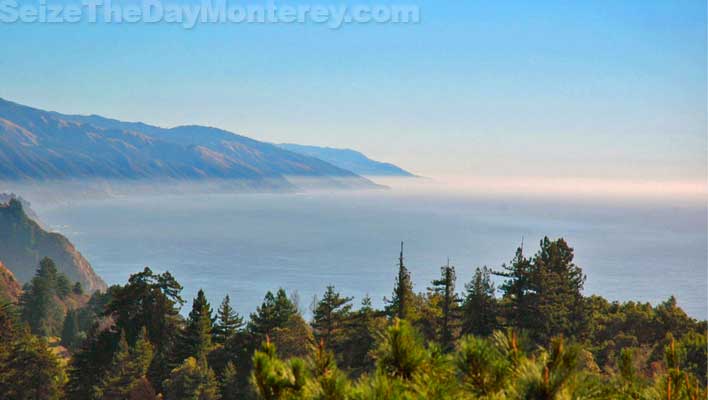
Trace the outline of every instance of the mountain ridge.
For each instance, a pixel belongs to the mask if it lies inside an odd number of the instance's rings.
[[[194,125],[163,128],[139,122],[125,122],[95,115],[71,115],[42,110],[0,99],[0,180],[116,179],[121,180],[150,179],[198,180],[209,179],[238,179],[257,185],[287,188],[295,186],[288,180],[289,176],[323,179],[324,183],[344,187],[377,188],[376,184],[365,178],[317,158],[289,151],[274,145],[217,128]]]
[[[359,175],[366,176],[385,176],[408,177],[415,177],[417,176],[393,164],[374,160],[362,153],[353,149],[328,147],[287,143],[282,143],[277,145],[287,150],[318,158],[344,169],[349,170]]]

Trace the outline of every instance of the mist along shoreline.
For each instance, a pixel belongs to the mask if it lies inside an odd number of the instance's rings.
[[[700,284],[705,257],[705,208],[648,204],[597,204],[587,201],[478,197],[432,193],[407,194],[395,188],[388,191],[267,193],[233,194],[225,193],[175,194],[155,196],[126,196],[37,206],[39,216],[51,227],[67,235],[109,283],[123,282],[130,273],[147,265],[159,271],[170,270],[184,282],[187,294],[194,295],[199,287],[209,286],[215,298],[235,290],[249,306],[256,305],[264,291],[272,289],[274,280],[298,291],[306,306],[311,296],[331,282],[358,299],[369,293],[377,305],[390,289],[377,283],[390,275],[397,241],[407,241],[411,266],[418,289],[423,290],[448,255],[466,280],[476,266],[501,267],[523,239],[532,246],[545,235],[566,238],[578,248],[577,261],[589,275],[585,291],[618,301],[633,299],[658,303],[674,293],[691,315],[699,316],[705,313],[706,288]]]

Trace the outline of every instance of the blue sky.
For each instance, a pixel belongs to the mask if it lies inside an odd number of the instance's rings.
[[[175,25],[1,24],[0,97],[41,108],[70,113],[92,113],[167,126],[196,123],[224,128],[266,141],[350,147],[425,175],[461,175],[495,177],[548,177],[664,181],[706,180],[706,1],[607,1],[582,2],[554,1],[504,1],[419,2],[422,21],[414,25],[350,25],[334,30],[320,24],[200,25],[190,31]]]

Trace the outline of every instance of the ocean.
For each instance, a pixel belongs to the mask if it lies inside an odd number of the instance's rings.
[[[130,275],[146,266],[156,271],[169,270],[184,287],[185,313],[198,289],[203,287],[215,310],[224,295],[229,294],[235,309],[246,316],[256,309],[267,291],[284,287],[297,301],[304,314],[308,315],[313,298],[331,285],[345,295],[354,297],[356,305],[367,294],[378,307],[392,293],[401,240],[404,244],[404,257],[418,291],[425,291],[447,260],[457,268],[457,291],[462,291],[477,267],[486,266],[496,269],[509,262],[522,242],[526,255],[534,254],[542,237],[565,238],[575,250],[575,261],[587,275],[584,294],[599,294],[611,300],[635,300],[657,304],[672,295],[693,318],[708,318],[706,204],[665,201],[629,201],[470,194],[449,192],[389,190],[370,192],[320,192],[277,194],[191,194],[148,196],[135,195],[34,206],[44,224],[68,237],[109,284],[124,284]]]

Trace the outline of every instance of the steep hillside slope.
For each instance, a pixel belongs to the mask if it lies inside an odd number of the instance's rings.
[[[9,302],[16,303],[21,295],[21,287],[19,283],[15,278],[13,273],[8,269],[0,261],[0,302]]]
[[[72,281],[79,281],[87,291],[106,290],[106,284],[93,270],[88,262],[65,237],[57,233],[47,232],[26,215],[20,202],[12,199],[6,204],[0,204],[0,258],[8,269],[12,271],[19,282],[24,283],[30,280],[34,275],[40,260],[44,257],[49,257],[56,263],[58,270],[64,273]]]
[[[385,176],[414,177],[415,175],[391,163],[380,162],[369,158],[360,152],[354,150],[293,144],[279,144],[281,148],[308,156],[315,157],[344,169],[348,170],[360,175],[369,176]]]
[[[184,126],[166,129],[139,123],[128,123],[96,116],[75,116],[43,111],[0,99],[0,180],[114,179],[119,180],[158,179],[194,180],[207,179],[237,179],[275,187],[289,187],[288,176],[328,179],[340,182],[345,178],[349,186],[376,187],[374,183],[351,172],[316,158],[282,149],[277,146],[218,129],[200,126]]]

